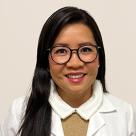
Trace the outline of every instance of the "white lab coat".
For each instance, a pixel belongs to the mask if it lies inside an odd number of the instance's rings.
[[[131,105],[130,105],[123,101],[109,94],[105,94],[104,96],[103,103],[99,110],[90,118],[87,134],[87,136],[136,136],[136,122],[134,117],[134,113],[132,108]],[[24,103],[24,97],[22,97],[15,100],[12,106],[8,116],[4,122],[2,123],[0,132],[0,136],[15,136],[16,133],[19,127],[20,121],[22,117],[22,113],[24,112],[23,101]],[[51,136],[64,136],[63,130],[60,117],[53,111],[52,112],[52,121]]]

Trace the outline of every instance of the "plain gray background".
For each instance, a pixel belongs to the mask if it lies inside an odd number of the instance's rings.
[[[107,88],[109,92],[126,101],[130,103],[135,107],[136,103],[136,79],[135,81],[136,73],[136,60],[135,62],[136,54],[136,7],[136,0],[78,0],[38,0],[0,0],[0,120],[6,117],[9,108],[13,100],[18,97],[24,95],[28,94],[29,90],[30,90],[31,82],[36,61],[36,52],[38,40],[39,35],[42,27],[47,18],[56,10],[64,6],[76,6],[84,9],[88,11],[95,19],[101,31],[104,43],[106,54],[107,63],[106,78]]]

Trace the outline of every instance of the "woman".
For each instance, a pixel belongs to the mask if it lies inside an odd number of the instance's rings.
[[[105,83],[105,56],[102,38],[98,27],[94,19],[84,10],[73,7],[65,7],[60,9],[51,15],[44,25],[40,35],[37,54],[37,61],[32,84],[32,90],[30,96],[27,98],[22,97],[15,100],[8,117],[3,124],[1,128],[1,135],[4,136],[18,136],[16,135],[25,136],[70,136],[136,136],[133,110],[131,106],[109,94],[106,90]]]

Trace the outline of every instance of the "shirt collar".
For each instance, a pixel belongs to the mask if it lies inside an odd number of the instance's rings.
[[[100,82],[101,81],[96,80],[93,86],[93,93],[90,99],[88,100],[83,104],[79,107],[78,108],[74,108],[69,105],[64,101],[62,99],[58,94],[56,90],[56,88],[54,83],[51,79],[51,89],[50,93],[49,102],[51,104],[52,108],[56,113],[57,114],[61,117],[60,118],[64,119],[71,115],[72,113],[77,112],[83,119],[88,120],[93,114],[97,112],[97,110],[101,107],[103,100],[103,93],[102,86]]]

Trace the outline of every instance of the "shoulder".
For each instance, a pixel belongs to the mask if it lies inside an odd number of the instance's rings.
[[[19,97],[13,100],[12,105],[10,105],[17,108],[21,108],[22,106],[25,106],[27,102],[28,98],[27,96],[21,96],[21,97]],[[20,107],[21,106],[21,107]]]
[[[108,94],[104,94],[104,99],[106,99],[115,107],[117,111],[129,111],[132,107],[133,106],[129,103],[117,97],[112,95],[113,94],[106,93]]]
[[[108,101],[115,109],[117,112],[118,113],[122,114],[123,115],[124,114],[128,116],[132,116],[134,113],[134,109],[131,104],[113,95],[109,93],[105,93],[107,94],[104,94],[104,101]]]
[[[107,109],[108,112],[106,113],[114,113],[110,115],[115,118],[112,119],[112,123],[114,122],[116,122],[120,123],[118,122],[122,123],[122,126],[126,126],[124,125],[128,126],[126,127],[128,131],[129,135],[135,135],[136,133],[136,117],[135,119],[136,115],[135,112],[132,106],[132,105],[125,101],[119,98],[108,93],[103,95],[105,96],[104,97],[103,106],[101,106],[105,108],[103,108],[106,112]],[[116,125],[119,126],[115,123],[116,124],[115,127]]]
[[[17,115],[18,116],[23,113],[25,112],[26,107],[28,99],[26,96],[21,96],[23,97],[19,97],[13,100],[10,110],[10,112]]]
[[[28,98],[24,96],[17,98],[14,100],[13,101],[8,112],[8,114],[6,118],[2,121],[1,126],[0,134],[3,136],[4,136],[7,135],[5,136],[11,135],[11,136],[16,134],[21,124],[21,122],[23,118],[27,104]]]
[[[119,117],[121,118],[119,119],[123,118],[122,119],[127,121],[127,123],[131,124],[134,128],[134,125],[136,130],[136,122],[135,118],[136,120],[135,116],[136,116],[133,106],[132,108],[132,105],[125,101],[117,97],[110,94],[105,94],[104,97],[104,101],[106,101],[108,102],[104,105],[108,104],[107,105],[109,104],[110,106],[108,107],[112,107],[111,110],[112,108],[111,112],[112,114],[112,112]],[[105,107],[107,106],[102,106]]]

